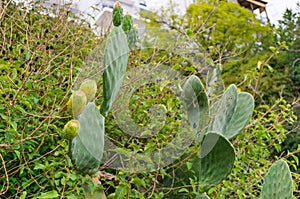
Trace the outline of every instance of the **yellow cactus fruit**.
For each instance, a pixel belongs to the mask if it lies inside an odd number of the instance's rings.
[[[72,106],[73,100],[73,96],[72,94],[67,103],[67,112],[70,114],[72,114]]]
[[[76,117],[81,114],[84,110],[86,106],[87,100],[87,98],[84,92],[80,90],[78,90],[73,93],[68,103],[67,104],[68,109],[71,114],[73,114],[74,117]]]
[[[78,134],[80,130],[80,125],[79,121],[75,120],[72,120],[70,121],[65,125],[61,135],[64,139],[71,140],[78,135]]]
[[[90,79],[88,79],[84,81],[80,86],[79,90],[83,91],[85,93],[87,100],[88,101],[92,101],[95,97],[97,90],[97,85],[95,81]]]

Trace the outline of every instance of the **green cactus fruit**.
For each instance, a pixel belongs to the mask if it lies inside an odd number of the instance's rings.
[[[62,134],[61,134],[64,139],[71,140],[78,135],[80,127],[80,124],[78,120],[72,120],[68,122],[64,127]]]
[[[75,91],[70,98],[67,104],[69,112],[75,117],[79,116],[84,110],[86,106],[87,100],[87,98],[84,92],[79,90],[77,91]]]
[[[128,11],[124,17],[122,25],[122,27],[125,33],[126,33],[131,30],[133,29],[133,19],[131,15],[129,13]]]
[[[121,25],[124,17],[123,12],[123,8],[122,8],[120,3],[121,2],[117,1],[113,10],[113,22],[114,26],[116,26],[117,27]]]
[[[201,192],[204,192],[208,190],[210,186],[217,184],[224,180],[231,171],[233,167],[235,159],[235,152],[234,148],[230,142],[222,135],[216,132],[208,132],[203,141],[201,146],[200,157],[196,157],[193,161],[192,168],[195,172],[195,175],[199,176],[199,182],[201,186]]]
[[[94,102],[89,102],[83,112],[80,116],[78,120],[80,124],[80,131],[78,135],[72,140],[71,145],[71,158],[75,165],[77,170],[84,174],[94,174],[98,169],[101,160],[103,155],[104,147],[104,118],[99,112]]]
[[[79,90],[83,91],[85,94],[88,102],[93,100],[95,97],[97,90],[97,86],[96,81],[89,79],[88,79],[84,81],[80,86]]]
[[[112,106],[113,102],[114,102],[121,87],[128,63],[129,51],[126,35],[121,27],[115,27],[112,32],[109,36],[106,45],[103,62],[105,67],[103,73],[103,101],[101,105],[100,111],[103,116],[106,116]]]
[[[280,159],[281,160],[276,161],[270,168],[266,176],[265,176],[263,185],[262,190],[262,199],[292,199],[293,197],[293,182],[290,170],[288,165],[284,160]]]

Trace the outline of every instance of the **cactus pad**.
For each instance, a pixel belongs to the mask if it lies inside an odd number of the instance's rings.
[[[73,161],[76,166],[77,170],[78,170],[84,173],[92,174],[96,172],[100,164],[100,161],[102,158],[104,147],[104,118],[99,112],[95,104],[91,102],[89,102],[86,107],[83,113],[79,116],[80,130],[79,134],[72,140],[71,147],[71,156]]]
[[[262,191],[262,199],[271,199],[269,198],[276,199],[292,199],[293,197],[293,183],[291,173],[287,164],[284,160],[279,160],[273,164],[270,168],[264,180]]]
[[[126,35],[120,26],[116,28],[114,28],[107,41],[105,50],[104,55],[104,61],[103,84],[103,95],[104,99],[101,105],[100,111],[103,116],[106,116],[110,109],[113,103],[122,84],[125,73],[127,66],[129,54],[129,50]]]
[[[200,157],[194,159],[193,165],[193,169],[199,177],[199,182],[203,189],[202,191],[206,191],[209,186],[217,184],[224,180],[231,171],[233,167],[235,159],[235,152],[234,148],[230,142],[223,136],[218,133],[214,132],[209,132],[204,138],[202,144],[200,153]]]
[[[211,121],[211,125],[209,131],[214,131],[223,134],[225,133],[226,127],[229,123],[233,115],[236,106],[238,93],[237,94],[237,89],[235,85],[230,85],[222,97],[220,101],[215,103],[212,108],[212,114],[213,120]]]
[[[209,131],[219,132],[224,135],[227,139],[231,139],[237,135],[242,131],[249,121],[249,120],[253,113],[254,107],[254,100],[251,94],[244,92],[238,93],[235,85],[230,85],[229,87],[222,97],[221,100],[215,103],[212,108],[211,113],[212,120],[209,129]]]
[[[249,121],[253,113],[254,107],[254,99],[252,95],[248,93],[244,92],[242,92],[238,94],[237,104],[235,110],[235,111],[231,119],[229,124],[226,127],[225,133],[224,134],[226,138],[230,139],[234,137],[240,133],[245,127]]]
[[[184,102],[187,107],[188,115],[188,120],[190,124],[197,132],[203,130],[207,124],[206,120],[204,119],[208,118],[209,106],[208,98],[203,85],[200,80],[197,76],[192,75],[186,82],[183,88],[184,92]]]

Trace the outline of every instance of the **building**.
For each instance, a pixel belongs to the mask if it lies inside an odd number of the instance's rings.
[[[56,10],[56,14],[59,14],[60,12],[60,8],[66,7],[65,6],[66,4],[71,3],[70,4],[69,8],[71,12],[77,16],[80,16],[81,12],[76,1],[72,1],[72,3],[69,2],[71,1],[65,0],[35,0],[34,2],[34,6],[42,6],[51,13],[53,12],[53,9]]]
[[[228,0],[232,2],[235,2],[239,3],[242,7],[244,7],[248,9],[252,12],[254,12],[258,11],[262,22],[264,23],[268,22],[266,23],[270,22],[267,12],[266,8],[267,2],[262,0]],[[265,15],[265,17],[262,16],[263,12]]]

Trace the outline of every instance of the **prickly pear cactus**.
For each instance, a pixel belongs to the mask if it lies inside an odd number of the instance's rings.
[[[117,27],[121,25],[124,17],[123,12],[123,7],[122,9],[121,5],[119,1],[117,1],[113,10],[113,14],[112,19],[113,17],[113,23],[115,27]]]
[[[235,85],[230,85],[222,97],[220,101],[215,103],[212,108],[211,114],[212,114],[213,119],[211,122],[211,126],[209,130],[212,131],[218,132],[222,134],[224,134],[226,129],[226,126],[229,124],[234,112],[236,106],[238,93],[237,94],[237,89]]]
[[[287,164],[284,160],[281,159],[274,163],[270,168],[266,176],[265,177],[262,190],[262,199],[292,199],[293,197],[293,182],[292,178],[291,173]]]
[[[136,24],[134,24],[132,29],[129,32],[127,37],[130,50],[131,49],[132,49],[137,45],[138,39],[138,25]]]
[[[224,135],[227,139],[231,139],[237,135],[242,131],[249,121],[253,113],[254,107],[254,100],[252,96],[248,93],[243,92],[239,94],[235,85],[230,85],[222,97],[220,101],[216,102],[213,106],[211,110],[211,114],[212,120],[208,131],[213,131],[218,132]]]
[[[78,120],[72,120],[68,122],[64,127],[62,134],[61,134],[64,139],[71,140],[78,135],[80,128],[80,124]]]
[[[207,119],[209,116],[208,114],[209,110],[209,106],[208,97],[206,93],[203,85],[201,81],[197,76],[193,75],[185,82],[183,89],[184,93],[184,102],[187,107],[188,115],[188,120],[191,126],[198,132],[203,130],[207,124]]]
[[[87,102],[87,98],[84,92],[79,90],[77,91],[75,91],[70,98],[67,104],[68,112],[74,116],[75,117],[76,117],[81,114],[84,110]]]
[[[127,67],[129,54],[129,50],[126,35],[121,27],[116,27],[118,28],[114,28],[107,41],[106,46],[104,53],[104,61],[103,84],[103,101],[101,105],[100,111],[103,116],[106,116],[110,109],[117,95],[122,84],[125,73]]]
[[[96,81],[91,79],[88,79],[83,82],[82,83],[80,86],[79,90],[83,91],[85,94],[88,102],[93,100],[95,97],[95,95],[97,91],[97,86]]]
[[[126,33],[132,29],[133,27],[133,19],[131,15],[130,16],[129,12],[127,12],[123,19],[122,26],[123,29],[125,33]]]
[[[212,102],[215,97],[220,95],[223,94],[224,88],[224,83],[221,76],[222,74],[222,65],[220,64],[216,64],[215,67],[209,75],[208,77],[207,88],[207,94],[210,98]]]
[[[234,137],[240,133],[245,127],[248,123],[253,113],[254,109],[254,99],[252,95],[248,93],[244,92],[238,93],[238,97],[236,107],[229,124],[226,127],[226,129],[224,135],[229,139],[230,139]]]
[[[201,186],[200,192],[205,192],[211,186],[219,183],[226,178],[231,171],[233,167],[235,159],[235,152],[234,148],[230,142],[222,135],[216,132],[209,132],[204,138],[202,144],[200,153],[200,157],[194,158],[193,169],[195,173],[199,178],[199,182]]]
[[[76,166],[76,169],[83,173],[92,174],[96,172],[100,164],[102,158],[104,147],[104,118],[99,112],[96,106],[93,102],[89,102],[86,107],[83,113],[79,116],[78,120],[80,124],[80,131],[78,135],[72,140],[71,147],[71,156],[73,161]]]

